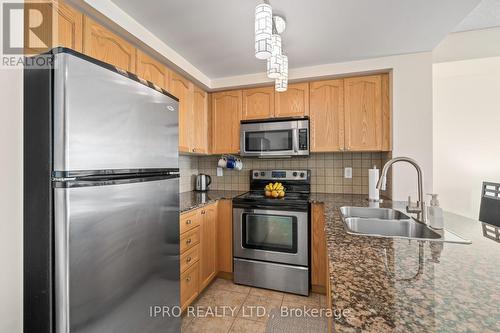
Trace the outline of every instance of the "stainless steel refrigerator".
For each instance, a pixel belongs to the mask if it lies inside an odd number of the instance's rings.
[[[132,74],[68,49],[59,48],[40,56],[40,64],[51,64],[44,68],[26,67],[24,82],[24,332],[93,333],[180,332],[180,318],[156,313],[154,306],[174,310],[179,304],[179,196],[178,143],[178,100],[163,90]]]

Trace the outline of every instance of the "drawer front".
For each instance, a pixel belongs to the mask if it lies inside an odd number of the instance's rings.
[[[200,227],[197,227],[183,234],[181,234],[180,239],[180,252],[181,254],[188,250],[192,248],[200,242]]]
[[[199,245],[196,245],[191,249],[187,251],[183,254],[181,256],[180,265],[180,269],[181,273],[183,272],[190,267],[199,260]]]
[[[181,234],[190,230],[194,228],[200,224],[201,212],[199,209],[185,213],[180,216],[180,232]]]
[[[198,295],[199,273],[199,267],[198,263],[195,263],[181,275],[180,287],[181,301],[181,307],[183,311]]]

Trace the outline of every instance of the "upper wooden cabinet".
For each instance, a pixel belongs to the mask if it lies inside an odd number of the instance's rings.
[[[212,153],[216,154],[225,153],[239,153],[240,135],[240,123],[242,107],[242,91],[239,90],[232,91],[213,93],[212,98]]]
[[[345,142],[346,150],[355,151],[373,151],[382,150],[382,80],[380,75],[373,75],[371,76],[357,77],[344,79],[345,107]]]
[[[381,151],[392,151],[392,119],[391,104],[390,102],[391,98],[390,79],[389,74],[381,74],[382,86],[382,147]]]
[[[283,92],[275,92],[275,110],[274,117],[301,117],[309,115],[309,83],[302,83],[292,84],[288,85],[287,91]]]
[[[194,86],[193,97],[193,129],[194,135],[191,150],[195,153],[208,153],[208,97],[208,93],[196,86]]]
[[[153,83],[158,86],[168,91],[169,90],[170,70],[164,65],[158,61],[154,59],[140,50],[137,50],[137,66],[136,64],[137,75],[142,78]]]
[[[183,152],[192,152],[192,148],[194,140],[194,131],[193,96],[193,90],[194,88],[192,83],[175,72],[172,72],[170,82],[170,92],[179,99],[179,150]]]
[[[275,98],[274,87],[265,87],[263,88],[247,89],[243,90],[242,95],[243,100],[242,103],[242,120],[257,119],[264,119],[269,118],[274,116],[275,108]]]
[[[83,53],[127,71],[135,73],[136,65],[136,50],[131,44],[86,16],[84,18],[83,47]]]
[[[25,26],[36,26],[35,22],[39,21],[38,10],[48,13],[52,12],[52,26],[41,25],[42,31],[38,31],[36,35],[45,36],[41,39],[47,40],[51,40],[51,45],[44,45],[40,44],[39,39],[27,28],[24,29],[25,49],[26,54],[36,54],[48,51],[50,48],[60,46],[70,48],[82,53],[82,42],[83,14],[80,12],[60,1],[53,0],[52,2],[40,3],[36,3],[36,10],[30,10],[30,3],[25,1],[25,10],[24,12]]]
[[[343,80],[327,80],[327,81],[310,82],[310,114],[311,146],[310,148],[312,152],[327,152],[344,150],[344,103]]]
[[[217,212],[217,202],[200,209],[202,218],[200,229],[200,247],[201,245],[200,253],[200,266],[199,271],[200,275],[199,284],[199,290],[200,292],[210,283],[217,273]]]

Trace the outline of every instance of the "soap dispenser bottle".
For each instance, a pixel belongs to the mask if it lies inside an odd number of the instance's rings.
[[[439,207],[438,194],[427,194],[431,196],[430,206],[428,206],[427,211],[428,222],[430,227],[434,229],[443,229],[444,225],[443,216],[443,211],[441,207]]]

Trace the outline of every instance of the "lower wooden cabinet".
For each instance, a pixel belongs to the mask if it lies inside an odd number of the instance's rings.
[[[218,266],[217,262],[218,254],[218,202],[206,205],[206,206],[183,213],[180,217],[180,272],[181,276],[180,280],[181,308],[184,310],[210,283],[214,279],[218,272]]]
[[[189,304],[194,300],[195,300],[199,293],[199,265],[197,261],[188,269],[183,273],[181,273],[180,284],[180,290],[181,288],[180,297],[181,308],[182,310],[186,309]]]
[[[327,253],[325,231],[324,232],[325,215],[324,204],[320,203],[312,203],[311,221],[312,225],[311,228],[312,232],[311,239],[312,246],[311,247],[311,283],[314,291],[325,293],[327,269],[325,264],[327,260]]]
[[[200,229],[200,272],[199,290],[200,292],[210,283],[217,273],[217,202],[200,209],[202,218]]]

